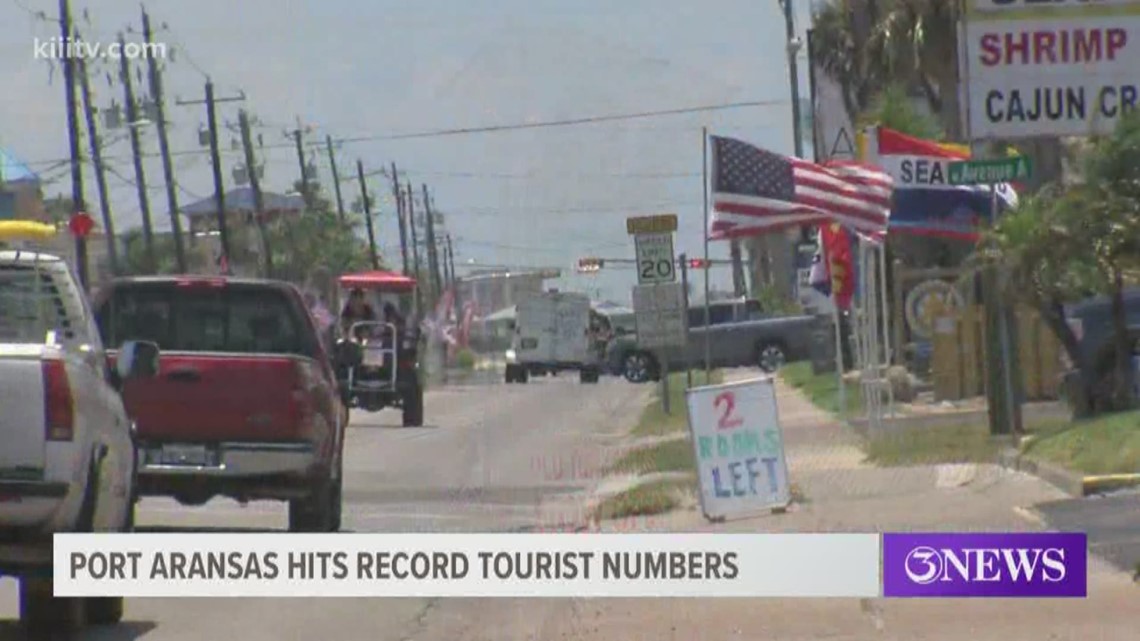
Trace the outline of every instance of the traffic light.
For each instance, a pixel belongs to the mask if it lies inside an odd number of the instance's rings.
[[[583,273],[598,272],[604,265],[604,260],[600,258],[594,258],[580,258],[578,261],[578,272]]]
[[[704,259],[698,258],[693,258],[689,260],[688,268],[693,269],[704,269],[709,267],[710,261]]]

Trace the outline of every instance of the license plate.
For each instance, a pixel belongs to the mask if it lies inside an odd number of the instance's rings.
[[[363,365],[367,367],[383,367],[385,363],[385,353],[380,349],[368,349],[364,351],[363,360]]]
[[[160,452],[161,463],[165,465],[205,466],[208,462],[208,451],[205,445],[164,445]]]

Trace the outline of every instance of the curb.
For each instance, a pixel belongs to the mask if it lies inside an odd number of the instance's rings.
[[[1014,449],[1006,449],[999,454],[999,464],[1005,468],[1025,472],[1038,477],[1074,497],[1080,498],[1126,488],[1140,486],[1140,474],[1082,475],[1057,465],[1029,456],[1024,455]]]

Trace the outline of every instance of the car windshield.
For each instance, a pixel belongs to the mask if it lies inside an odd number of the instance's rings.
[[[233,287],[224,288],[160,286],[118,287],[98,312],[98,322],[106,344],[117,345],[126,340],[153,341],[164,351],[284,354],[310,355],[311,351],[293,307],[283,293],[271,288]]]

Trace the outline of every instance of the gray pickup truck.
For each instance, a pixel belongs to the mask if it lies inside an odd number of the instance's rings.
[[[712,368],[723,368],[755,366],[766,372],[774,372],[785,363],[808,358],[814,317],[805,315],[779,316],[766,314],[757,300],[734,299],[710,304],[709,325],[705,327],[705,310],[703,306],[690,307],[688,341],[686,347],[667,350],[668,371],[683,371],[687,368],[700,368],[704,366],[707,334]],[[638,345],[635,334],[617,335],[607,348],[607,365],[611,374],[624,376],[629,382],[642,383],[659,379],[661,374],[660,350],[652,350]]]

